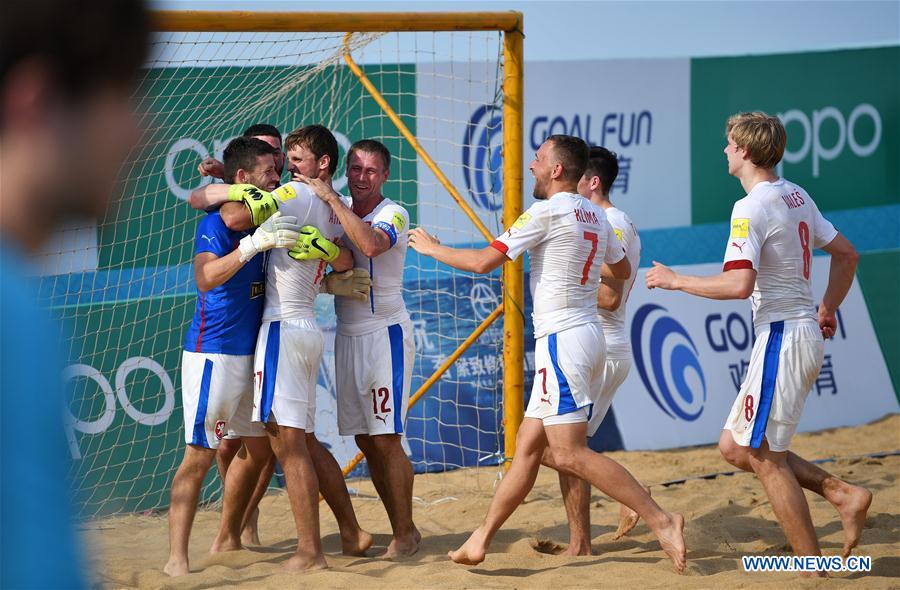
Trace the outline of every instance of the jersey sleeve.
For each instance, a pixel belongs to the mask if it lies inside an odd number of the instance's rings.
[[[278,210],[285,216],[295,216],[300,226],[308,224],[316,225],[320,222],[316,217],[314,207],[317,201],[321,202],[310,187],[295,180],[279,187],[271,192],[282,202]],[[324,231],[324,227],[319,229]]]
[[[195,255],[206,252],[214,253],[217,257],[222,257],[230,253],[234,248],[232,241],[232,233],[227,227],[218,214],[208,214],[198,223],[195,240]]]
[[[390,246],[393,247],[401,237],[408,233],[409,219],[408,213],[402,206],[391,204],[382,208],[373,218],[371,227],[374,229],[380,229],[386,233],[390,241]]]
[[[607,219],[607,247],[604,256],[604,262],[608,264],[613,264],[622,260],[625,256],[626,250],[623,236],[624,232],[617,230]]]
[[[813,206],[813,238],[814,236],[813,244],[814,248],[819,249],[825,247],[834,240],[838,233],[838,231],[821,213],[815,204],[810,198],[810,202]]]
[[[292,181],[279,187],[272,191],[272,194],[276,196],[280,200],[282,204],[286,203],[298,197],[298,193],[303,193],[303,185],[297,181]]]
[[[767,234],[768,221],[764,209],[757,203],[748,199],[743,199],[735,204],[731,218],[730,231],[725,253],[723,271],[742,269],[758,269],[761,250]]]
[[[546,200],[534,204],[527,210],[502,234],[493,241],[490,246],[506,255],[510,260],[514,260],[525,251],[543,241],[548,236],[550,211]]]

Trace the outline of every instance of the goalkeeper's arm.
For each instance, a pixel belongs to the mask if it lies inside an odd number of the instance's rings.
[[[247,261],[241,260],[241,252],[236,249],[227,255],[220,257],[211,252],[200,252],[194,259],[194,275],[199,292],[204,293],[222,285],[235,275],[244,265]]]
[[[228,190],[231,185],[219,184],[209,184],[195,190],[189,196],[188,203],[194,209],[207,211],[219,209],[223,221],[227,227],[233,231],[245,231],[253,228],[250,212],[242,203],[228,201]]]
[[[243,237],[240,241],[237,248],[228,254],[220,257],[211,252],[201,252],[194,258],[194,273],[197,286],[202,293],[222,285],[236,274],[246,263],[259,253],[275,248],[291,248],[299,239],[299,229],[296,218],[292,216],[282,217],[280,213],[276,213],[262,224],[253,234]]]
[[[277,195],[247,184],[211,184],[197,189],[190,194],[188,201],[191,207],[195,209],[208,211],[221,207],[220,211],[223,221],[230,230],[237,231],[244,231],[257,226],[270,217],[281,206],[281,200]]]
[[[354,261],[352,251],[348,248],[344,246],[340,246],[340,253],[336,259],[329,263],[334,272],[343,272],[352,269],[354,265]]]
[[[229,201],[228,196],[228,190],[231,185],[221,184],[209,184],[192,191],[187,201],[191,207],[197,210],[209,211],[217,208]]]

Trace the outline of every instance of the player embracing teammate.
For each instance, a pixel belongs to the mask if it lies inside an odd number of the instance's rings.
[[[382,194],[382,189],[390,174],[391,155],[386,146],[376,140],[366,139],[352,144],[347,155],[347,178],[351,199],[349,204],[325,182],[302,175],[296,177],[310,186],[318,197],[331,208],[341,224],[356,267],[367,268],[373,282],[367,301],[336,296],[337,329],[335,352],[339,433],[344,436],[353,436],[366,458],[372,480],[388,514],[394,535],[383,557],[403,557],[417,553],[421,536],[412,519],[413,468],[401,444],[408,404],[415,351],[411,322],[402,296],[404,264],[408,241],[409,215],[405,208]]]

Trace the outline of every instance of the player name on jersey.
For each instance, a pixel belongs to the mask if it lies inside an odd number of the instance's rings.
[[[805,200],[803,199],[802,194],[798,191],[794,191],[789,194],[785,194],[781,195],[781,198],[790,209],[796,208],[805,204]]]
[[[599,225],[600,223],[599,219],[595,212],[577,208],[574,210],[574,214],[577,221],[583,223],[589,223]]]

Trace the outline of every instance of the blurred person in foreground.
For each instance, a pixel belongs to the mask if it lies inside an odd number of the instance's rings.
[[[69,220],[103,216],[109,204],[120,166],[138,139],[139,133],[130,98],[149,43],[149,16],[141,0],[8,0],[0,4],[0,254],[0,498],[0,547],[0,588],[75,588],[85,586],[85,573],[77,546],[67,477],[69,468],[62,416],[64,406],[60,328],[39,304],[35,266],[32,258],[59,226]]]

